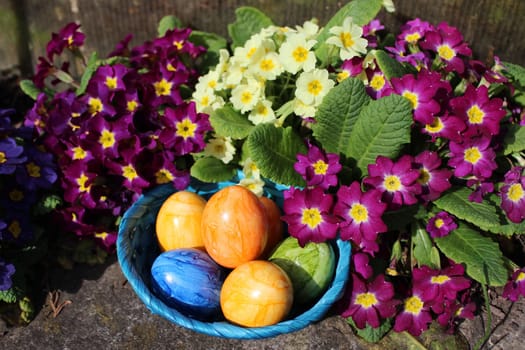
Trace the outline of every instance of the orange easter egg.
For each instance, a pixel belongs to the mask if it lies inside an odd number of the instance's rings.
[[[265,250],[262,256],[267,256],[276,246],[283,239],[284,227],[284,223],[280,220],[281,215],[281,211],[277,204],[274,201],[267,197],[262,196],[258,198],[265,207],[267,213],[269,226],[268,231],[268,238]]]
[[[291,281],[285,272],[278,266],[268,261],[262,260],[255,260],[243,264],[234,269],[226,278],[223,284],[220,295],[220,305],[226,319],[233,323],[247,327],[261,327],[278,323],[286,317],[293,305],[293,289]]]
[[[245,262],[258,258],[263,252],[267,242],[268,220],[265,208],[254,193],[242,186],[235,185],[221,189],[210,197],[203,211],[201,230],[205,248],[209,255],[219,264],[228,268],[234,268]]]
[[[206,204],[206,200],[197,194],[189,191],[179,191],[169,196],[162,204],[156,218],[156,234],[161,250],[164,251],[181,248],[193,248],[204,249],[204,243],[202,238],[201,229],[202,214]]]

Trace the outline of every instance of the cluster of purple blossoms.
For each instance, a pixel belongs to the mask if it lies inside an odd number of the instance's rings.
[[[94,236],[106,249],[113,249],[116,238],[117,220],[142,192],[155,185],[170,183],[177,189],[184,189],[189,183],[189,168],[191,164],[191,153],[204,149],[204,136],[211,128],[207,115],[196,112],[195,104],[186,102],[181,94],[181,85],[192,87],[198,74],[193,63],[206,49],[189,42],[190,29],[168,30],[165,35],[133,48],[128,47],[131,36],[123,40],[104,63],[96,67],[83,92],[70,86],[58,89],[57,72],[68,74],[68,65],[56,66],[56,58],[66,51],[78,52],[78,48],[83,45],[84,37],[77,24],[70,24],[53,36],[47,47],[47,58],[41,57],[34,80],[35,85],[42,89],[48,85],[56,88],[54,97],[41,93],[26,117],[26,125],[36,127],[46,147],[57,159],[60,183],[66,204],[55,213],[66,229],[80,236]]]
[[[51,189],[57,178],[57,170],[51,154],[47,153],[40,148],[38,142],[33,138],[34,134],[32,128],[21,126],[14,126],[13,118],[17,112],[12,109],[0,110],[0,257],[0,290],[5,290],[11,288],[12,282],[11,277],[15,272],[15,265],[7,260],[15,258],[16,252],[35,240],[35,223],[33,219],[33,211],[36,204],[41,197],[44,191]]]
[[[288,223],[289,233],[303,245],[310,241],[319,242],[338,237],[352,242],[352,278],[341,314],[352,319],[358,328],[378,327],[383,319],[395,317],[394,330],[419,335],[433,319],[445,327],[453,327],[457,319],[473,317],[476,306],[471,301],[471,280],[465,277],[464,267],[448,260],[448,267],[435,271],[427,267],[399,266],[401,258],[392,258],[392,242],[403,240],[410,235],[410,230],[391,229],[385,215],[409,207],[420,206],[427,215],[415,217],[426,230],[431,240],[445,237],[458,228],[458,218],[432,204],[452,188],[467,187],[471,189],[470,201],[480,202],[495,190],[501,199],[501,209],[512,223],[522,223],[525,219],[525,171],[523,166],[512,166],[504,175],[496,162],[496,156],[501,154],[502,144],[509,126],[523,125],[523,112],[519,107],[509,116],[512,101],[493,96],[488,86],[493,82],[513,90],[508,79],[497,70],[471,58],[472,52],[457,29],[442,23],[436,27],[417,18],[403,26],[394,47],[386,48],[393,58],[405,65],[413,65],[413,73],[388,79],[377,63],[362,57],[355,57],[344,62],[340,68],[349,76],[363,79],[368,94],[373,100],[396,93],[411,102],[413,115],[412,134],[417,139],[397,160],[380,156],[371,164],[365,177],[343,182],[339,175],[343,165],[338,154],[325,153],[320,143],[308,140],[308,155],[298,155],[295,169],[307,183],[305,188],[293,188],[285,193],[283,220]],[[505,288],[505,296],[512,300],[525,293],[525,271],[521,269],[516,271]],[[371,259],[384,259],[388,268],[383,272],[372,270]],[[464,82],[464,86],[452,85],[451,75]],[[374,23],[368,30],[373,34],[373,28],[382,28],[380,24]],[[396,278],[404,279],[404,287],[396,285]],[[412,276],[410,285],[405,282],[408,275]]]

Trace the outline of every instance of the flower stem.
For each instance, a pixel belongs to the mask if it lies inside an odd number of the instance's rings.
[[[479,350],[486,342],[490,336],[491,331],[492,327],[492,317],[488,293],[488,289],[486,284],[482,284],[482,288],[483,296],[485,303],[485,307],[487,311],[487,322],[484,331],[484,335],[475,345],[473,349],[475,350]]]

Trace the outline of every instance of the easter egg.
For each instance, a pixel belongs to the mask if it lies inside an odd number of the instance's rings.
[[[281,216],[281,211],[277,204],[274,201],[267,197],[262,196],[258,198],[264,206],[266,210],[268,218],[268,237],[265,250],[264,251],[263,256],[268,256],[271,252],[283,238],[284,225],[280,218]]]
[[[220,296],[221,309],[226,319],[233,323],[247,327],[261,327],[278,323],[286,317],[293,305],[293,289],[291,281],[282,269],[269,261],[261,260],[255,260],[243,264],[234,269],[227,277],[223,285]]]
[[[179,191],[169,196],[162,204],[157,215],[156,222],[156,234],[159,245],[162,251],[164,251],[181,248],[195,248],[204,249],[204,245],[201,232],[201,223],[202,213],[206,204],[206,200],[197,194],[189,191]]]
[[[209,255],[219,264],[228,268],[235,268],[241,264],[258,258],[264,250],[267,240],[268,222],[266,210],[255,194],[245,187],[234,185],[222,189],[215,193],[209,198],[202,215],[201,230],[205,248]]]
[[[220,291],[226,274],[224,270],[209,257],[204,251],[193,248],[182,248],[163,252],[155,259],[151,269],[152,283],[152,289],[165,304],[176,309],[188,316],[203,320],[212,319],[220,315]]]
[[[287,273],[291,280],[295,291],[294,299],[297,304],[307,304],[315,300],[328,287],[334,276],[336,260],[334,251],[330,243],[308,243],[303,247],[300,246],[298,240],[294,237],[288,237],[281,242],[271,255],[268,260],[278,265]]]

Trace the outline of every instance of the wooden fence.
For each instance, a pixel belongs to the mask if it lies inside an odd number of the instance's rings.
[[[315,16],[323,25],[346,1],[339,0],[140,0],[0,0],[0,71],[18,66],[23,75],[31,74],[38,56],[45,55],[45,46],[52,32],[56,32],[65,24],[72,21],[80,23],[86,36],[86,53],[95,50],[102,56],[111,51],[116,43],[130,32],[135,36],[131,44],[138,44],[155,36],[158,21],[165,15],[176,15],[186,24],[201,30],[227,35],[227,24],[233,20],[235,8],[242,5],[255,6],[269,15],[276,24],[289,25],[299,24]],[[382,11],[379,17],[390,31],[397,31],[402,23],[409,19],[419,17],[434,24],[444,21],[459,28],[472,48],[476,57],[483,60],[495,54],[504,60],[525,65],[525,26],[521,23],[525,16],[525,0],[393,0],[397,10],[393,15]]]

